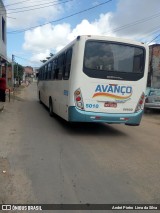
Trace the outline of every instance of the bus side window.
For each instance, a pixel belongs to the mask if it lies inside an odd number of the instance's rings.
[[[46,76],[46,80],[48,80],[48,76],[49,64],[47,64]]]
[[[52,62],[52,66],[51,79],[54,80],[55,78],[56,64],[56,60],[55,58]]]
[[[55,59],[54,70],[54,79],[58,79],[58,70],[59,72],[58,65],[58,58]]]
[[[44,80],[47,80],[47,75],[48,69],[48,65],[45,65],[45,69]]]
[[[38,81],[41,80],[41,69],[39,69],[38,74],[37,72],[36,76],[38,79]]]
[[[39,80],[42,80],[43,68],[41,68],[39,74]]]
[[[48,72],[47,79],[50,80],[51,78],[51,72],[52,68],[52,64],[51,61],[48,65]]]
[[[57,68],[56,72],[57,70],[56,75],[56,79],[61,80],[62,80],[62,77],[64,69],[64,62],[65,54],[64,53],[60,55],[59,55],[57,64]]]
[[[41,79],[42,81],[42,68],[39,72],[39,77],[38,75],[40,81]]]
[[[72,49],[69,49],[66,53],[65,68],[63,75],[63,79],[66,80],[68,80],[70,75],[71,62],[72,58]]]
[[[42,80],[46,79],[45,78],[45,67],[43,67],[42,70]]]

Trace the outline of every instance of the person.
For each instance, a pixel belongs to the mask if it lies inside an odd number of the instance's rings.
[[[6,97],[5,93],[6,89],[6,80],[5,76],[6,78],[5,74],[2,74],[2,78],[0,78],[0,102],[5,102],[6,101]],[[1,108],[0,106],[0,110],[3,110],[4,108],[4,104]]]

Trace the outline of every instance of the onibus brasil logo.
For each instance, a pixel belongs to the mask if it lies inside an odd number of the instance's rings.
[[[130,86],[122,86],[115,84],[109,84],[107,85],[97,85],[95,91],[94,96],[93,94],[92,98],[99,97],[106,97],[113,100],[113,99],[117,102],[125,102],[130,99],[130,98],[132,95],[132,87]]]

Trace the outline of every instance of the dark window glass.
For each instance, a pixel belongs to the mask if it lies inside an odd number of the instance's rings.
[[[45,67],[43,67],[42,70],[42,80],[45,80]]]
[[[71,62],[72,58],[72,49],[69,49],[66,53],[65,63],[65,67],[63,77],[64,80],[68,80],[70,75]]]
[[[43,72],[44,68],[43,66],[41,69],[41,80],[43,80],[44,70]]]
[[[38,81],[41,80],[41,75],[40,77],[41,73],[41,69],[39,69],[38,72],[37,77],[38,75]]]
[[[58,56],[57,66],[56,75],[56,79],[61,80],[62,80],[62,76],[64,71],[64,64],[65,54],[62,54]]]
[[[40,69],[40,75],[39,73],[40,77],[40,80],[44,79],[43,78],[42,74],[43,76],[43,68]]]
[[[51,75],[51,79],[55,80],[53,79],[55,79],[56,69],[56,60],[55,58],[52,62],[52,68]]]
[[[2,39],[5,43],[5,39],[6,29],[6,27],[5,21],[2,16]]]
[[[48,65],[45,65],[45,71],[44,80],[47,80],[48,69]]]
[[[48,65],[48,72],[47,79],[50,80],[51,78],[52,67],[52,63],[51,61]]]
[[[58,69],[59,71],[58,66],[58,59],[57,57],[54,61],[54,79],[58,79]]]
[[[105,78],[121,80],[137,80],[143,77],[144,73],[144,63],[145,53],[143,48],[135,46],[119,43],[115,43],[99,41],[87,41],[86,44],[85,48],[84,63],[84,71],[89,77],[100,78]]]

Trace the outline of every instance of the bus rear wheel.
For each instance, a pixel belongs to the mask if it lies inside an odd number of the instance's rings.
[[[39,103],[42,104],[40,92],[39,93]]]
[[[51,98],[49,101],[49,114],[52,118],[53,116],[54,113],[53,112],[53,106]]]

